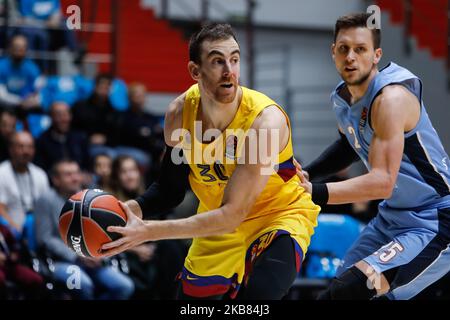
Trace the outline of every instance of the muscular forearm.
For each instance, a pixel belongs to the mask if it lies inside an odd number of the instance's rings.
[[[204,237],[212,236],[232,232],[238,225],[229,222],[235,220],[226,213],[224,206],[210,211],[195,215],[188,218],[172,220],[158,221],[147,221],[145,226],[146,232],[150,240],[177,239],[182,239]]]
[[[337,204],[350,203],[362,201],[367,201],[379,199],[385,199],[390,197],[393,189],[393,184],[390,180],[389,175],[386,174],[378,170],[372,170],[372,171],[364,175],[340,182],[327,183],[328,192],[329,196],[327,204]]]

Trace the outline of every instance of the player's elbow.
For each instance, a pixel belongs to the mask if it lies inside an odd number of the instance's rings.
[[[393,186],[389,184],[386,184],[386,185],[381,191],[380,197],[377,198],[381,199],[387,199],[391,198],[393,191]]]
[[[246,216],[248,212],[249,211],[240,206],[235,206],[231,204],[227,204],[222,206],[222,209],[224,222],[223,224],[225,233],[231,233],[235,231],[239,226],[242,222]]]
[[[377,189],[376,187],[377,193],[376,191],[377,197],[375,198],[382,199],[387,199],[391,197],[394,189],[395,183],[395,179],[389,173],[385,172],[378,172],[376,173],[377,177],[376,181],[377,183]]]

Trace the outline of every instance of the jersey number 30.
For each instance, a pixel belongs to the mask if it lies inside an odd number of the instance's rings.
[[[216,176],[213,175],[211,171],[211,165],[205,164],[197,164],[197,168],[201,169],[200,174],[202,177],[204,182],[213,182],[217,180],[218,179],[222,181],[226,181],[230,178],[224,174],[225,169],[223,165],[223,164],[215,162],[212,166],[212,168]]]

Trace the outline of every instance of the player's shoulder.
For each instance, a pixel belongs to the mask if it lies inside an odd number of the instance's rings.
[[[183,106],[185,101],[186,93],[183,93],[172,101],[169,105],[165,115],[164,128],[164,132],[165,140],[168,145],[174,145],[171,142],[171,136],[173,131],[177,129],[181,129],[182,127]]]
[[[377,109],[382,108],[385,106],[391,108],[402,108],[402,106],[407,105],[414,101],[418,102],[417,98],[410,92],[407,88],[400,84],[393,84],[391,85],[385,86],[374,100],[372,105]]]
[[[287,120],[285,115],[277,105],[269,105],[260,112],[253,123],[252,128],[257,129],[280,129],[284,128],[287,124]]]
[[[167,109],[165,114],[166,120],[172,120],[182,116],[182,110],[184,105],[186,93],[183,93],[172,101],[169,105]]]
[[[404,86],[400,84],[392,84],[385,86],[381,91],[379,95],[379,96],[384,98],[387,99],[392,99],[404,97],[406,95],[411,94],[409,90]]]
[[[397,84],[386,86],[383,90],[375,99],[371,108],[371,125],[375,131],[385,130],[387,127],[393,127],[390,121],[387,121],[387,119],[395,120],[396,125],[403,126],[403,131],[408,131],[415,127],[420,116],[420,103],[416,96],[411,93],[408,89],[401,85]]]

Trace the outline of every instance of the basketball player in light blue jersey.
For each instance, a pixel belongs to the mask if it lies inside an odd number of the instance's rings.
[[[297,170],[303,185],[311,194],[316,204],[337,204],[382,199],[377,216],[371,221],[345,256],[344,261],[327,290],[320,295],[318,299],[369,299],[380,296],[391,299],[410,299],[450,271],[450,162],[438,136],[429,119],[422,98],[422,81],[408,70],[392,62],[382,69],[377,67],[382,55],[380,44],[380,30],[367,28],[368,14],[353,14],[337,19],[335,30],[335,37],[332,52],[336,67],[343,80],[332,93],[331,99],[338,123],[341,137],[303,171]],[[342,182],[317,184],[308,181],[339,171],[360,158],[365,164],[369,173]]]

